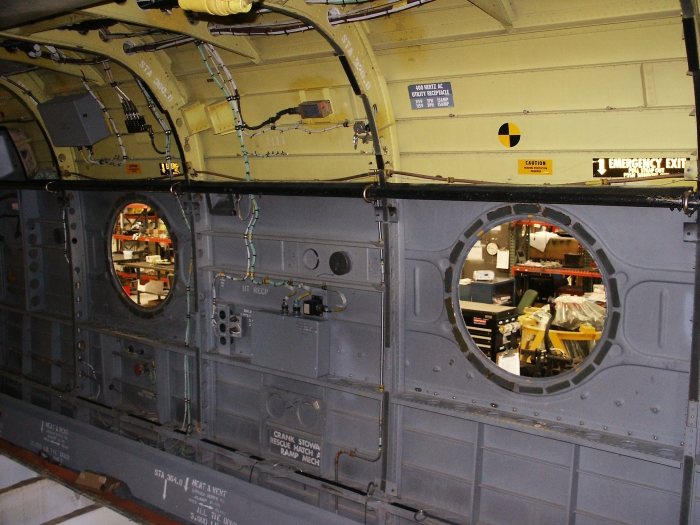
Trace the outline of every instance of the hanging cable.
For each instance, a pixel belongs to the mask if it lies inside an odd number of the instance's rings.
[[[118,156],[112,159],[103,158],[96,160],[92,158],[93,153],[92,146],[87,146],[88,154],[86,161],[91,164],[108,164],[114,166],[121,166],[125,164],[128,158],[121,136],[116,125],[107,108],[92,90],[84,76],[83,76],[81,80],[88,93],[92,96],[101,108],[109,121],[113,129],[122,154],[120,161]],[[82,147],[77,148],[82,152]]]
[[[300,111],[298,107],[290,107],[277,112],[276,115],[273,116],[264,121],[260,124],[256,126],[251,126],[244,124],[242,125],[247,129],[253,131],[258,130],[268,125],[272,125],[270,129],[274,129],[274,123],[278,121],[281,117],[285,115],[289,115],[300,114]]]
[[[244,36],[259,35],[277,35],[297,33],[315,29],[312,25],[294,20],[287,20],[261,24],[211,25],[208,29],[213,36],[224,35]],[[332,26],[336,26],[341,24],[365,21],[389,15],[426,4],[434,0],[393,0],[378,6],[362,7],[346,13],[329,13],[328,19]]]
[[[33,94],[32,92],[22,85],[22,84],[11,79],[5,75],[0,75],[0,79],[1,79],[13,85],[21,91],[25,95],[30,98],[33,103],[38,106],[39,102],[37,98]]]
[[[184,407],[183,424],[182,429],[188,433],[191,426],[191,395],[189,361],[189,355],[184,354]],[[186,320],[185,347],[189,349],[191,337],[191,286],[194,260],[193,253],[194,247],[191,245],[186,291]],[[181,211],[184,222],[192,238],[192,228],[179,195],[175,191],[176,182],[171,188],[171,192],[175,198]]]
[[[166,175],[171,178],[173,177],[172,161],[170,152],[171,150],[171,138],[172,132],[158,111],[154,101],[150,95],[146,87],[140,79],[135,77],[136,82],[143,94],[149,109],[156,120],[159,124],[165,134],[166,139],[165,144],[165,151],[162,152],[155,146],[154,133],[151,126],[148,127],[150,137],[153,148],[157,153],[165,155]]]
[[[246,181],[251,181],[249,158],[248,152],[245,146],[242,130],[245,125],[241,115],[239,103],[240,97],[235,83],[228,69],[213,45],[197,41],[196,45],[211,77],[224,94],[232,110],[236,127],[236,131],[243,156]],[[254,195],[249,195],[251,209],[250,218],[244,233],[244,241],[246,245],[247,259],[247,267],[245,278],[249,278],[253,284],[271,284],[275,286],[284,286],[288,281],[271,281],[267,279],[259,280],[255,278],[255,267],[257,254],[253,238],[253,232],[260,213],[260,209]]]
[[[303,127],[300,122],[295,125],[286,127],[279,127],[273,126],[251,134],[245,131],[244,134],[252,138],[271,131],[277,131],[281,133],[297,130],[310,134],[322,133],[343,127],[349,127],[349,121],[347,120],[342,123],[316,130]],[[246,128],[250,130],[254,128]]]
[[[164,39],[157,42],[149,43],[150,44],[136,45],[130,41],[125,41],[123,45],[123,49],[126,54],[129,55],[142,52],[151,52],[176,47],[195,41],[194,37],[180,35],[170,39]]]
[[[325,290],[333,292],[337,294],[341,300],[341,306],[339,307],[331,308],[327,306],[324,306],[324,312],[335,312],[335,313],[344,311],[347,307],[347,299],[345,295],[340,291],[336,289],[328,287],[324,284],[321,288]]]
[[[139,112],[138,108],[130,98],[121,88],[117,82],[115,82],[109,62],[105,61],[103,65],[111,86],[115,92],[119,100],[125,115],[125,123],[128,133],[152,132],[151,127],[145,123],[145,119]]]
[[[195,41],[196,45],[211,77],[224,94],[233,112],[236,132],[243,156],[245,171],[245,181],[251,181],[249,154],[246,148],[242,131],[246,127],[241,114],[239,102],[240,98],[236,85],[228,69],[213,45]],[[248,222],[244,232],[244,239],[246,250],[247,265],[245,275],[240,277],[234,277],[222,272],[215,276],[212,282],[212,313],[211,318],[212,324],[216,325],[215,316],[218,302],[217,297],[217,285],[220,279],[227,279],[237,282],[242,282],[248,280],[257,285],[286,286],[295,292],[287,295],[283,300],[282,312],[288,311],[288,300],[297,293],[293,288],[293,282],[289,280],[272,281],[267,278],[259,279],[254,275],[257,261],[257,252],[253,236],[255,227],[260,215],[260,208],[254,195],[248,194],[250,209],[247,217]],[[300,283],[297,287],[305,289],[307,292],[295,298],[293,311],[294,315],[300,315],[301,311],[299,300],[309,296],[311,288]],[[341,307],[325,310],[331,312],[339,312],[344,310],[348,304],[342,292],[335,290],[331,290],[339,295],[342,303]],[[240,196],[236,202],[237,214],[243,221],[240,211]],[[273,122],[265,122],[262,126]],[[281,111],[278,115],[285,114]]]

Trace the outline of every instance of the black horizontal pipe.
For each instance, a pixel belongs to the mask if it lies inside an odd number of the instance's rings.
[[[362,183],[312,182],[238,182],[234,181],[220,182],[199,181],[177,182],[166,180],[86,180],[57,180],[53,181],[0,182],[0,190],[46,190],[51,192],[68,191],[106,191],[157,192],[243,194],[322,197],[363,198],[372,201],[383,199],[393,199],[533,203],[641,207],[678,208],[682,206],[687,187],[553,186],[491,185],[419,184],[389,184],[384,187]],[[692,193],[688,201],[689,209],[697,209],[700,205],[699,195]]]
[[[367,190],[366,195],[371,200],[384,198],[401,199],[526,203],[644,207],[677,207],[681,205],[688,187],[663,188],[659,187],[577,186],[533,186],[511,185],[471,185],[467,186],[448,184],[390,184],[383,188],[376,186]],[[697,207],[700,202],[697,195],[692,194],[689,199],[689,208]]]

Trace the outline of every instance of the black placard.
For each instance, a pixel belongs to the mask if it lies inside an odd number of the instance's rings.
[[[454,103],[453,94],[450,82],[441,82],[437,83],[432,83],[409,85],[408,89],[411,102],[411,106],[413,110],[427,109],[433,109],[450,107],[454,107]]]
[[[313,467],[320,467],[321,449],[321,443],[312,439],[281,429],[268,427],[268,440],[270,452],[284,457],[290,459],[301,462]]]
[[[673,174],[683,174],[685,171],[685,163],[691,160],[688,158],[592,158],[593,177],[616,178],[639,178]]]

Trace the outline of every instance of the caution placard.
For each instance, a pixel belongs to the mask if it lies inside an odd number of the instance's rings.
[[[549,175],[553,174],[553,160],[549,159],[518,159],[518,174],[523,175]]]
[[[129,174],[140,174],[142,173],[141,169],[141,165],[137,163],[127,163],[126,166],[126,172]]]

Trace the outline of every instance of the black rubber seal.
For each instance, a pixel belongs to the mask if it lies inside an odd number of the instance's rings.
[[[610,274],[614,274],[615,272],[614,266],[612,264],[606,254],[602,249],[599,249],[595,252],[607,273]]]
[[[483,375],[487,375],[489,371],[486,367],[477,356],[473,354],[469,354],[467,357],[468,361]]]
[[[445,293],[451,293],[452,291],[452,280],[454,272],[454,271],[453,267],[449,267],[445,272]]]
[[[547,393],[551,394],[554,393],[564,390],[571,386],[569,381],[567,380],[552,385],[546,388]]]
[[[584,369],[572,379],[572,383],[576,385],[580,384],[583,380],[592,374],[595,370],[595,365],[589,365]]]
[[[544,393],[544,389],[542,387],[524,386],[520,386],[518,390],[520,393],[527,394],[540,394],[540,395]]]
[[[579,223],[575,223],[572,228],[580,237],[590,245],[594,245],[596,243],[596,239]]]
[[[490,212],[487,215],[488,220],[493,221],[512,214],[512,209],[510,206],[506,206]]]
[[[594,360],[595,365],[599,365],[601,364],[608,353],[613,344],[612,342],[608,340],[603,345]]]
[[[617,281],[614,277],[609,280],[609,288],[611,299],[612,304],[614,308],[619,308],[621,304],[620,299],[617,283]]]
[[[475,233],[479,231],[483,226],[484,224],[483,220],[479,219],[469,227],[464,233],[464,237],[468,239]]]
[[[454,307],[453,302],[451,298],[447,298],[446,300],[445,298],[445,305],[448,317],[449,322],[454,325],[456,322]]]
[[[515,382],[509,381],[502,377],[496,374],[491,373],[488,377],[489,381],[490,380],[499,386],[508,390],[512,392],[515,388]]]
[[[613,339],[616,337],[619,324],[620,318],[621,317],[619,312],[613,312],[609,324],[608,339]]]
[[[461,350],[464,354],[468,354],[470,350],[468,345],[462,334],[456,326],[453,326],[453,333],[456,340]]]
[[[449,260],[452,264],[456,263],[458,258],[465,246],[464,242],[460,240],[456,244],[453,249],[450,255]]]
[[[545,208],[543,212],[544,216],[552,219],[557,221],[566,226],[569,226],[571,223],[571,218],[563,213],[557,211],[550,208]]]
[[[541,209],[539,205],[535,204],[517,204],[513,206],[515,214],[535,214],[539,213]]]

